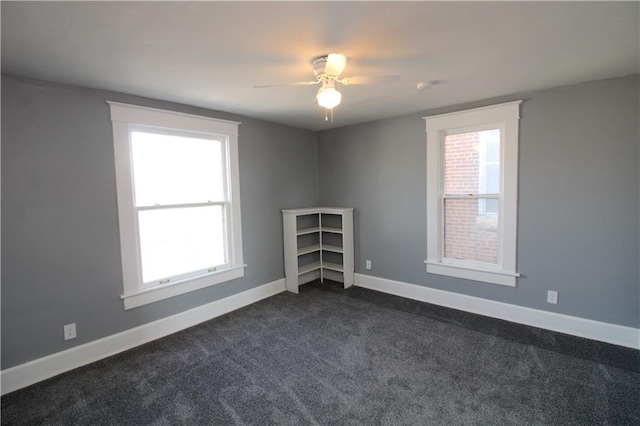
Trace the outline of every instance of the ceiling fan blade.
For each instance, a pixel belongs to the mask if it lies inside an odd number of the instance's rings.
[[[338,76],[344,71],[346,64],[347,59],[345,55],[332,53],[328,55],[327,61],[325,67],[324,73],[331,76]]]
[[[315,85],[320,83],[319,79],[314,81],[301,82],[287,83],[272,84],[264,85],[254,85],[253,87],[257,89],[275,87],[290,86],[311,85]]]
[[[382,75],[362,76],[346,77],[340,80],[339,82],[345,85],[371,84],[391,83],[400,79],[400,75],[396,74],[389,75]]]

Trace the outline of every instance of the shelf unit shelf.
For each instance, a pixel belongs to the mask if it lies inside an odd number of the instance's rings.
[[[320,251],[320,245],[318,244],[314,244],[314,245],[302,247],[299,247],[297,251],[297,255],[300,256],[306,254],[312,253],[318,251]]]
[[[322,246],[322,250],[327,251],[338,253],[343,253],[344,251],[343,247],[333,245],[325,244]]]
[[[320,228],[318,227],[313,227],[309,228],[306,228],[297,230],[297,235],[301,235],[310,234],[316,233],[320,231]]]
[[[324,262],[323,264],[323,268],[339,272],[344,272],[343,265],[330,262]]]
[[[328,232],[332,233],[341,234],[343,233],[343,230],[339,228],[327,227],[323,227],[322,230],[322,232]]]
[[[318,279],[322,280],[327,279],[342,282],[345,288],[352,286],[354,279],[354,263],[353,208],[325,207],[313,207],[309,208],[283,210],[283,222],[286,286],[288,291],[298,293],[300,285]]]
[[[298,268],[298,275],[301,275],[320,269],[321,265],[319,261],[318,261]]]

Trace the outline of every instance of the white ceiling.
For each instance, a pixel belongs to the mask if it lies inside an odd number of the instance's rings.
[[[2,25],[2,73],[117,91],[245,115],[301,128],[319,130],[521,92],[632,74],[640,73],[640,2],[631,2],[281,2],[1,2]],[[335,109],[335,123],[324,122],[324,111],[313,102],[317,86],[301,86],[254,89],[253,85],[313,80],[310,61],[315,56],[332,52],[345,54],[350,58],[344,75],[401,74],[399,81],[382,85],[342,86],[343,103]],[[438,83],[426,91],[416,91],[416,83],[424,80]]]

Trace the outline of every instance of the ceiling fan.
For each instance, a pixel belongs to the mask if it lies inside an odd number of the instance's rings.
[[[400,76],[396,75],[358,76],[350,77],[340,77],[346,66],[347,58],[344,54],[331,53],[330,54],[317,56],[311,60],[312,69],[315,76],[315,80],[310,81],[287,83],[263,85],[257,85],[253,88],[264,88],[284,86],[313,85],[322,84],[316,95],[316,103],[327,110],[332,110],[341,103],[342,95],[335,87],[337,83],[344,85],[369,84],[388,82],[395,80]]]

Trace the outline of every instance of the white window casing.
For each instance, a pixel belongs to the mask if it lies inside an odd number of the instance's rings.
[[[521,100],[497,105],[450,113],[425,117],[427,136],[427,258],[425,262],[427,273],[442,275],[508,286],[516,286],[518,274],[516,268],[518,185],[518,145],[520,108]],[[444,258],[444,140],[447,135],[485,130],[500,129],[500,192],[498,200],[498,260],[496,265],[468,260],[454,260]]]
[[[217,119],[114,102],[109,101],[113,131],[121,251],[123,274],[123,292],[124,308],[129,309],[182,294],[241,277],[244,273],[242,242],[239,181],[238,138],[238,122]],[[227,260],[223,266],[197,274],[191,274],[156,285],[151,286],[143,284],[138,216],[138,212],[145,209],[135,205],[134,182],[130,133],[144,129],[151,129],[161,134],[193,135],[197,137],[210,137],[223,141],[226,178],[226,201],[210,202],[203,204],[220,205],[225,207],[226,245]]]

